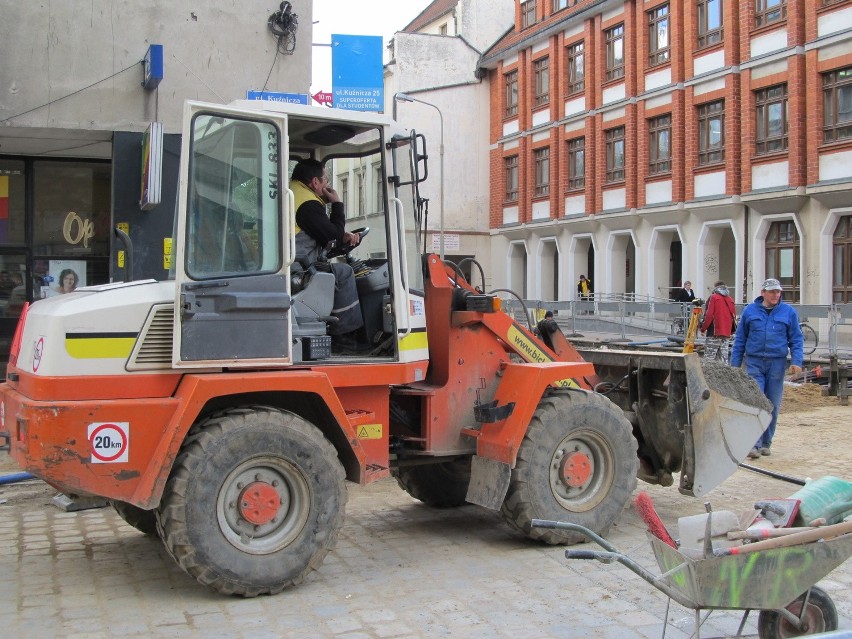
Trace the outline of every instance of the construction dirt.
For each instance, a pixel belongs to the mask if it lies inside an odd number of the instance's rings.
[[[755,381],[742,368],[733,368],[721,362],[707,361],[702,361],[702,368],[705,379],[709,387],[723,396],[732,398],[746,404],[771,412],[773,408],[772,404],[763,394]]]

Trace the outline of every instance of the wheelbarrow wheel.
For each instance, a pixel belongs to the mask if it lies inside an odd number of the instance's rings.
[[[804,593],[785,608],[796,616],[803,619],[804,628],[798,629],[776,610],[764,610],[760,612],[758,619],[758,636],[762,639],[781,639],[815,634],[836,630],[838,626],[838,615],[834,604],[829,595],[818,587],[814,586],[810,590],[810,596],[806,610],[802,616],[802,607],[806,593]]]

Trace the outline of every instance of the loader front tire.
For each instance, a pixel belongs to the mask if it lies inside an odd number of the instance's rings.
[[[460,506],[466,503],[466,495],[471,476],[471,462],[470,457],[465,457],[446,462],[409,466],[402,466],[395,470],[394,474],[399,486],[414,498],[429,506],[437,508],[451,508]]]
[[[347,496],[343,469],[334,448],[316,427],[295,414],[273,408],[256,406],[229,410],[206,418],[192,428],[173,466],[157,516],[159,533],[169,553],[186,573],[218,592],[249,597],[276,593],[303,580],[335,545],[342,524]]]
[[[620,516],[636,485],[639,462],[631,425],[617,406],[602,396],[579,390],[563,391],[550,391],[542,398],[521,444],[501,512],[506,520],[531,538],[550,544],[572,544],[586,539],[578,534],[555,529],[531,528],[531,519],[554,520],[580,524],[603,536]]]

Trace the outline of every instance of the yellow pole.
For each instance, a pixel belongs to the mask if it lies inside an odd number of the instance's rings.
[[[682,353],[690,353],[694,352],[694,346],[699,326],[699,320],[701,312],[701,306],[694,306],[691,315],[687,331],[685,337],[683,349]]]

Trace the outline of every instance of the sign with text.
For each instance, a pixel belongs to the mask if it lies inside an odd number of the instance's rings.
[[[152,122],[143,134],[142,147],[142,160],[141,193],[139,205],[141,210],[150,210],[160,204],[161,196],[163,137],[163,125],[159,122]]]
[[[319,91],[311,96],[312,98],[321,105],[325,105],[332,106],[333,98],[332,93],[328,92],[323,92]]]
[[[307,94],[274,92],[266,91],[247,91],[246,99],[251,100],[264,100],[287,103],[309,105],[309,97]]]
[[[384,110],[384,90],[382,56],[382,36],[345,35],[332,34],[332,85],[333,107],[361,111],[376,111],[380,112]]]

